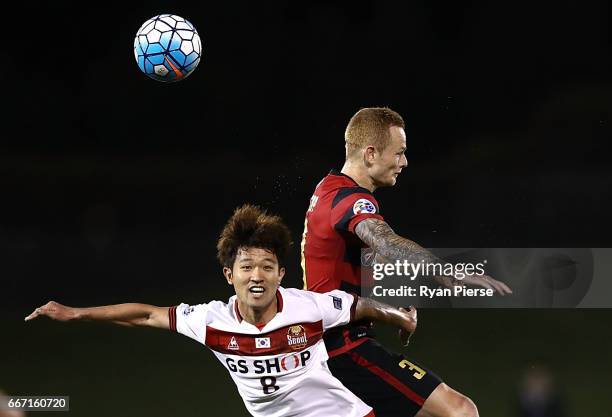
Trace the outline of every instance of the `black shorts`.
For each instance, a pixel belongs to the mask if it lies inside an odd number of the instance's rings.
[[[438,376],[402,355],[389,352],[374,339],[368,338],[364,342],[352,349],[329,359],[328,365],[333,375],[337,378],[350,390],[367,404],[373,407],[376,417],[414,416],[421,408],[425,401],[433,391],[442,381]]]

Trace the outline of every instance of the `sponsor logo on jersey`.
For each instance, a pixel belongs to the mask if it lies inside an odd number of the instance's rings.
[[[374,204],[370,201],[367,199],[361,198],[363,199],[359,199],[354,203],[353,208],[353,213],[356,215],[364,213],[370,213],[372,214],[376,212],[376,208]]]
[[[307,346],[307,335],[303,326],[301,325],[295,325],[288,328],[287,337],[288,345],[294,350],[300,350]]]
[[[194,311],[194,307],[193,306],[189,306],[184,310],[183,311],[183,315],[186,316],[187,316]]]
[[[257,375],[275,375],[280,373],[299,369],[306,366],[312,354],[310,350],[307,349],[302,351],[286,355],[282,357],[276,357],[265,359],[260,359],[250,360],[243,358],[238,358],[226,357],[225,361],[229,371],[241,374],[253,373]]]
[[[309,350],[302,351],[304,352],[289,355],[284,357],[280,360],[280,364],[283,371],[287,371],[301,367],[306,365],[307,360],[310,358],[311,354]]]
[[[255,338],[255,344],[256,348],[270,348],[271,346],[271,342],[270,337],[263,337],[259,338]]]
[[[342,310],[342,299],[338,297],[332,295],[333,303],[335,309]]]
[[[227,349],[232,350],[239,350],[239,346],[234,336],[232,336],[229,343],[228,344]]]

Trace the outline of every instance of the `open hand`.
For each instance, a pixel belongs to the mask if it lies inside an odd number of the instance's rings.
[[[487,289],[491,289],[503,296],[507,294],[512,294],[512,290],[504,283],[493,278],[487,275],[469,275],[464,278],[455,284],[460,284],[462,283],[469,286],[479,287]]]
[[[29,315],[23,320],[28,321],[35,319],[40,316],[46,316],[54,320],[63,321],[68,321],[76,318],[76,309],[71,307],[65,306],[54,301],[51,301],[46,304],[42,306],[37,308]]]

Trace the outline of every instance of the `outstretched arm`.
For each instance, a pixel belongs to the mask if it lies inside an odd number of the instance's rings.
[[[378,254],[389,260],[406,260],[411,263],[418,263],[422,261],[434,263],[441,260],[413,241],[402,237],[396,234],[390,226],[383,220],[372,218],[368,218],[356,224],[355,231],[358,237]]]
[[[398,309],[383,303],[364,297],[359,297],[357,303],[353,321],[368,320],[387,323],[400,328],[399,334],[403,344],[407,345],[410,337],[416,329],[417,325],[417,312],[415,308],[411,307],[407,310],[401,307]]]
[[[54,301],[51,301],[46,304],[35,309],[30,315],[25,318],[25,321],[29,321],[41,316],[46,316],[54,320],[61,321],[72,321],[76,320],[91,321],[105,321],[127,326],[136,326],[153,327],[165,329],[169,329],[168,307],[160,307],[144,304],[131,303],[85,308],[76,308],[65,306]]]
[[[383,220],[372,218],[367,218],[356,225],[355,232],[360,239],[378,254],[391,261],[404,260],[414,264],[422,262],[429,263],[441,263],[442,261],[430,252],[413,241],[397,235],[389,225]],[[505,284],[486,275],[480,276],[469,276],[462,279],[462,283],[478,286],[496,291],[502,295],[512,293],[511,289]],[[452,277],[443,276],[434,277],[438,283],[446,287],[451,287],[459,283]]]

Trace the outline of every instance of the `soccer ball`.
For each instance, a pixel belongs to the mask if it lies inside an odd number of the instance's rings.
[[[141,71],[151,78],[163,82],[173,82],[181,80],[190,75],[197,66],[201,57],[201,45],[200,38],[194,26],[188,21],[178,16],[169,14],[162,14],[148,20],[139,28],[134,41],[134,52],[137,63]]]

